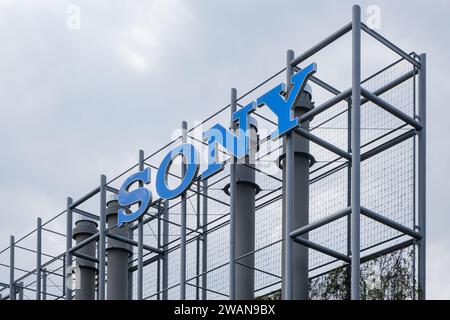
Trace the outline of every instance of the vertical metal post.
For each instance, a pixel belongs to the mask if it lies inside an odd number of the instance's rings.
[[[72,300],[72,256],[69,251],[72,247],[72,211],[71,206],[73,202],[72,197],[67,197],[66,225],[66,242],[65,265],[65,294],[66,300]]]
[[[418,216],[419,230],[422,236],[422,238],[419,243],[418,254],[418,286],[419,292],[418,297],[422,300],[426,299],[426,54],[420,54],[420,61],[419,84],[419,100],[418,111],[419,119],[423,127],[419,133],[418,138],[418,212]]]
[[[196,300],[200,300],[200,275],[199,277],[200,271],[200,247],[201,235],[202,234],[198,233],[196,239]],[[197,217],[196,230],[199,231],[200,229],[200,217],[201,213],[200,212],[201,208],[200,203],[201,205],[200,196],[200,179],[198,179],[196,183],[196,219]]]
[[[169,201],[166,199],[163,203],[163,232],[162,247],[164,251],[163,257],[162,286],[163,290],[162,297],[163,300],[168,300],[168,258],[169,228]]]
[[[353,153],[352,152],[351,147],[352,142],[351,127],[352,129],[351,121],[352,117],[351,116],[351,110],[352,110],[350,101],[347,105],[347,149],[349,154]],[[347,206],[350,207],[352,202],[351,187],[351,174],[352,168],[351,163],[349,160],[347,170]],[[351,231],[352,215],[350,214],[346,216],[347,230],[347,255],[351,258]],[[351,298],[351,265],[347,269],[347,288],[346,286],[347,294],[347,299],[350,300]]]
[[[42,272],[42,300],[46,300],[47,296],[47,269],[43,269]]]
[[[24,298],[24,284],[23,282],[19,282],[18,285],[19,290],[18,291],[18,298],[19,300],[23,300]]]
[[[100,211],[99,234],[99,243],[98,247],[99,253],[98,255],[99,259],[98,270],[99,268],[98,279],[98,300],[105,300],[105,292],[106,276],[105,272],[106,266],[106,238],[105,234],[106,222],[106,176],[101,174],[100,181]]]
[[[141,216],[138,221],[138,243],[137,254],[138,258],[137,273],[137,299],[142,301],[143,297],[143,216]],[[142,171],[144,170],[144,151],[139,149],[139,170]],[[140,187],[142,187],[144,183],[139,182]]]
[[[283,290],[284,288],[283,296],[285,300],[292,300],[293,296],[293,269],[292,248],[293,242],[290,237],[290,233],[292,230],[292,224],[294,213],[294,141],[292,132],[287,134],[285,140],[286,146],[285,151],[286,155],[284,164],[286,168],[285,185],[286,189],[284,193],[285,209],[286,207],[284,226],[284,267]],[[289,95],[290,89],[290,79],[293,74],[293,70],[291,63],[294,57],[294,52],[288,49],[287,54],[286,81],[287,94]]]
[[[207,237],[208,211],[208,184],[207,180],[202,180],[202,191],[203,195],[202,200],[202,275],[203,273],[202,280],[202,301],[207,299],[207,268]]]
[[[9,289],[9,294],[10,300],[15,300],[15,282],[14,278],[15,262],[15,240],[14,236],[10,236],[10,270]]]
[[[37,220],[37,241],[36,246],[37,244],[36,253],[36,300],[40,300],[41,298],[41,271],[42,247],[42,221],[40,217],[38,217]]]
[[[163,209],[160,201],[158,204],[158,211],[157,216],[158,214],[157,225],[157,246],[160,251],[161,249],[161,233],[162,235],[161,218],[163,213]],[[157,261],[157,300],[161,300],[161,268],[163,256],[164,255],[160,254]]]
[[[62,282],[62,289],[63,293],[65,296],[66,286],[66,255],[63,255],[62,260],[63,258],[62,265],[62,271],[63,269],[62,275],[63,273]]]
[[[180,247],[180,300],[186,300],[186,234],[187,212],[187,204],[186,191],[181,196],[181,223]],[[187,122],[182,120],[182,143],[187,143]],[[181,174],[182,179],[185,175],[186,171],[186,165],[184,161],[182,161]]]
[[[235,274],[235,260],[236,256],[235,249],[235,238],[236,234],[235,227],[236,205],[236,157],[231,156],[230,171],[230,186],[229,190],[230,196],[230,248],[229,255],[230,253],[229,262],[229,300],[235,300],[235,281],[236,283]],[[231,88],[230,125],[232,131],[236,128],[233,119],[232,121],[232,116],[235,111],[236,113],[236,108],[237,92],[235,88]]]
[[[360,8],[357,4],[353,6],[352,29],[352,110],[351,114],[352,118],[352,157],[351,188],[352,201],[351,210],[351,250],[352,254],[351,259],[351,296],[352,300],[360,300],[360,159],[360,105],[361,83],[361,23]]]
[[[131,266],[133,261],[133,256],[134,246],[131,246],[131,250],[130,255],[128,259],[128,300],[133,300],[133,272],[129,270],[129,266]],[[129,229],[129,239],[134,240],[134,231],[132,227],[132,224],[130,224]]]

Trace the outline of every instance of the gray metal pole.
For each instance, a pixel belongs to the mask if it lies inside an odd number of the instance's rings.
[[[24,298],[24,284],[23,282],[19,282],[18,287],[19,287],[18,298],[19,300],[23,300]]]
[[[352,117],[351,116],[351,104],[349,101],[347,104],[347,150],[350,155],[351,153],[351,143],[352,145],[351,132],[352,128],[351,121]],[[351,190],[351,174],[352,168],[350,160],[347,169],[347,206],[351,208],[352,197]],[[346,219],[347,229],[347,256],[351,257],[351,230],[352,216],[353,215],[349,214]],[[347,282],[348,284],[346,288],[347,294],[346,300],[351,300],[351,268],[347,268]]]
[[[66,242],[65,265],[65,272],[66,270],[65,279],[65,294],[66,300],[72,300],[72,280],[71,282],[72,276],[72,254],[69,252],[72,247],[72,211],[71,206],[73,202],[72,197],[67,197],[67,201],[66,224]]]
[[[165,200],[163,203],[164,208],[163,209],[163,229],[162,248],[164,252],[163,258],[162,283],[162,289],[164,290],[162,294],[162,300],[168,300],[168,263],[168,258],[169,228],[169,223],[168,225],[169,217],[169,201]]]
[[[128,271],[128,300],[133,300],[133,272],[129,270]],[[131,223],[129,226],[129,239],[134,240],[134,231],[132,227],[134,225]],[[134,246],[132,246],[131,249],[131,253],[128,259],[128,267],[132,265],[133,259],[133,254]]]
[[[361,23],[360,8],[357,4],[353,6],[352,31],[352,108],[351,112],[352,122],[352,161],[351,184],[352,206],[351,219],[351,250],[352,254],[351,259],[351,296],[352,300],[360,300],[360,207],[360,118],[361,81]]]
[[[78,257],[76,257],[77,273],[76,275],[79,286],[75,288],[75,300],[95,300],[95,279],[97,271],[95,262]],[[97,233],[97,225],[94,221],[88,220],[77,220],[72,231],[73,238],[78,246],[81,243],[92,236]],[[95,257],[96,253],[96,241],[92,241],[76,251],[76,252],[91,257]]]
[[[208,234],[207,236],[208,228],[208,197],[207,199],[208,193],[208,184],[207,180],[202,180],[202,189],[203,193],[202,202],[202,275],[203,273],[202,280],[202,301],[207,299],[207,268],[207,242]]]
[[[235,267],[235,299],[240,300],[247,300],[254,299],[254,293],[255,289],[254,278],[255,255],[253,253],[255,249],[255,195],[259,192],[259,188],[255,182],[255,163],[257,148],[257,124],[255,118],[250,118],[250,151],[249,155],[242,159],[237,161],[236,168],[235,216],[235,254],[237,259]]]
[[[138,260],[137,269],[137,299],[142,301],[143,297],[143,226],[143,217],[141,216],[138,221],[138,240],[137,256]],[[144,170],[144,151],[139,149],[139,170],[142,171]],[[140,187],[142,187],[144,183],[139,182]]]
[[[162,232],[161,219],[163,212],[162,204],[160,201],[158,204],[158,211],[157,216],[158,214],[157,225],[157,248],[158,250],[162,250]],[[162,274],[162,264],[163,254],[160,254],[157,261],[157,300],[161,300],[161,294]]]
[[[98,300],[105,300],[105,294],[106,276],[105,272],[106,266],[106,238],[105,234],[106,222],[106,216],[105,212],[106,208],[106,175],[101,175],[100,180],[100,216],[99,229],[98,256],[99,260],[98,267],[99,271],[98,278]]]
[[[47,298],[47,269],[43,269],[42,272],[42,300],[46,300]]]
[[[230,167],[230,186],[229,190],[230,196],[230,231],[229,272],[229,300],[236,300],[236,281],[235,277],[236,273],[235,271],[236,267],[235,260],[236,256],[235,247],[236,229],[235,231],[236,222],[235,224],[236,210],[236,158],[232,156]],[[231,93],[230,121],[231,130],[235,130],[235,125],[233,119],[232,121],[232,116],[236,109],[237,92],[235,88],[231,88]]]
[[[200,300],[200,276],[199,278],[200,270],[200,258],[201,242],[200,244],[201,238],[201,233],[198,233],[196,237],[196,276],[197,276],[195,280],[196,282],[196,300]],[[196,185],[197,192],[196,195],[196,216],[197,220],[196,229],[198,232],[200,229],[200,223],[201,207],[200,184],[200,180],[197,180]]]
[[[131,248],[129,244],[111,238],[108,239],[107,256],[107,272],[108,276],[107,297],[108,300],[128,300],[129,295],[128,292],[128,260],[131,254]],[[107,203],[107,207],[105,212],[108,229],[110,234],[118,235],[125,238],[129,238],[129,224],[125,224],[119,228],[117,227],[118,211],[120,207],[115,194],[112,194]]]
[[[10,236],[10,270],[9,289],[9,294],[10,300],[15,300],[15,282],[14,278],[15,262],[15,240],[14,236]]]
[[[42,254],[42,221],[40,217],[38,217],[37,220],[37,235],[36,262],[36,300],[40,300],[41,298],[41,268],[42,262],[41,264]]]
[[[187,204],[186,191],[181,196],[181,223],[180,233],[181,231],[180,240],[180,299],[185,301],[186,297],[186,232]],[[182,120],[182,142],[185,143],[187,142],[187,122]],[[186,165],[182,162],[181,172],[181,176],[184,177],[186,172]]]
[[[292,250],[293,242],[289,235],[292,230],[292,225],[294,213],[294,140],[292,132],[286,135],[285,142],[286,146],[285,151],[286,155],[284,164],[285,168],[285,183],[284,198],[285,206],[284,229],[284,263],[283,292],[283,298],[287,300],[293,300],[293,261]],[[290,89],[290,78],[293,73],[293,69],[290,63],[294,57],[294,53],[291,49],[287,51],[286,87],[289,95]]]
[[[426,54],[420,54],[420,61],[419,84],[419,105],[418,107],[419,119],[423,127],[420,132],[418,138],[418,147],[419,151],[418,160],[418,211],[419,211],[418,216],[419,230],[422,236],[422,238],[419,243],[418,258],[419,258],[418,267],[418,279],[419,299],[423,300],[426,299]]]

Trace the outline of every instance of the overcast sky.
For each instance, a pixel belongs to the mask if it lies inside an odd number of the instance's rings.
[[[0,250],[9,245],[9,234],[22,235],[35,227],[36,215],[47,219],[64,209],[67,195],[76,198],[97,186],[102,172],[111,178],[136,162],[139,147],[151,152],[169,141],[172,132],[184,119],[191,123],[204,118],[229,102],[229,89],[234,86],[242,93],[284,66],[286,49],[302,52],[350,20],[353,1],[246,1],[230,0],[198,1],[178,0],[130,1],[108,0],[65,1],[61,0],[0,0],[0,134],[2,153],[0,160]],[[450,298],[450,231],[449,183],[450,179],[449,123],[450,111],[445,94],[450,92],[450,69],[448,59],[450,2],[433,0],[431,4],[424,1],[361,1],[363,22],[371,16],[366,13],[368,6],[375,5],[380,9],[380,32],[406,51],[427,52],[428,58],[428,298]],[[348,61],[349,51],[323,62],[322,67],[328,70],[330,80],[341,90],[349,86],[338,81],[342,69],[340,59]],[[368,72],[373,68],[369,65],[362,69]],[[384,61],[383,55],[373,61]]]

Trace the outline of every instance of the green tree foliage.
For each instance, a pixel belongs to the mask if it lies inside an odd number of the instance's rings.
[[[417,295],[417,291],[415,287],[414,256],[414,251],[412,246],[386,255],[380,256],[361,265],[361,299],[366,300],[410,300],[415,299]],[[310,284],[310,299],[317,300],[342,300],[349,299],[350,295],[350,270],[348,266],[342,266],[329,271],[323,275],[311,279]],[[256,298],[262,300],[277,300],[281,299],[281,291],[279,290],[270,294]]]

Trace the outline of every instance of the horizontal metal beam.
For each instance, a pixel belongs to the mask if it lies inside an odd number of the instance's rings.
[[[347,256],[336,251],[323,246],[313,242],[305,239],[301,237],[297,237],[292,239],[297,243],[305,246],[325,254],[348,263],[352,262],[351,261],[350,257]]]
[[[330,44],[338,39],[344,35],[352,29],[352,23],[350,22],[320,42],[303,53],[299,56],[293,59],[290,63],[293,66],[295,66],[303,61],[307,59]]]
[[[341,93],[341,91],[340,91],[324,81],[320,79],[315,76],[312,76],[308,79],[312,82],[316,84],[326,90],[335,95],[337,95]],[[294,67],[295,72],[301,71],[303,69],[299,67]],[[268,121],[273,122],[273,121],[267,119]],[[276,123],[272,123],[275,124],[276,126]]]
[[[99,233],[97,231],[97,233],[89,237],[78,244],[72,247],[67,251],[71,254],[72,254],[76,251],[82,248],[86,245],[93,241],[97,241],[99,237]]]
[[[54,230],[46,228],[43,227],[42,230],[48,232],[52,233],[53,234],[58,235],[62,237],[66,237],[66,235],[60,232],[58,232]]]
[[[95,257],[81,253],[82,252],[73,252],[72,255],[83,259],[97,263],[100,261]]]
[[[155,214],[146,213],[150,216],[143,219],[143,223],[144,225],[156,219],[159,219],[159,217],[157,217],[161,215],[159,212]],[[136,230],[138,228],[138,224],[133,224],[135,225],[130,226],[130,230]]]
[[[412,126],[417,130],[421,130],[423,126],[421,126],[423,125],[405,113],[396,108],[387,102],[366,89],[362,88],[361,89],[361,94],[369,100],[376,104],[386,111],[390,113],[406,123],[407,123]]]
[[[373,95],[379,96],[394,88],[395,87],[408,80],[418,73],[418,69],[414,69],[410,71],[395,79],[391,81],[379,88],[373,91]],[[370,100],[367,99],[361,99],[361,105],[365,104]]]
[[[114,234],[106,232],[106,236],[113,239],[132,245],[137,247],[138,246],[138,242],[131,239],[127,238]],[[162,254],[164,251],[148,245],[143,244],[143,248],[149,251],[154,252],[160,254]]]
[[[396,251],[410,246],[416,243],[416,239],[410,239],[403,242],[388,247],[372,253],[365,256],[361,258],[361,263],[364,263],[377,258]]]
[[[307,112],[299,117],[299,122],[302,123],[312,119],[315,116],[325,111],[336,104],[350,97],[352,92],[351,88],[350,88],[346,90],[331,98],[320,105]]]
[[[106,188],[106,190],[116,194],[120,193],[119,192],[119,190],[113,187],[107,185]]]
[[[367,33],[390,49],[415,66],[420,68],[420,63],[394,44],[381,35],[364,24],[361,24],[361,29],[365,31]]]
[[[295,130],[296,133],[306,138],[315,143],[332,152],[348,160],[351,160],[351,155],[347,152],[341,149],[319,137],[300,127],[297,127]]]
[[[290,234],[291,238],[294,238],[298,236],[302,235],[318,228],[334,221],[346,216],[351,212],[351,208],[349,207],[344,209],[326,217],[318,220],[305,226],[291,232]]]
[[[79,205],[83,203],[94,196],[95,195],[100,192],[100,187],[98,187],[83,196],[82,197],[75,201],[70,205],[69,204],[69,209],[73,209],[77,207]]]
[[[410,130],[372,149],[366,152],[361,155],[361,161],[363,161],[380,153],[400,143],[409,139],[415,135],[416,133],[417,132],[413,129]]]
[[[361,207],[361,213],[367,217],[379,222],[396,230],[412,237],[418,240],[419,240],[423,237],[420,233],[413,230],[403,225],[383,216],[371,210],[364,207]]]
[[[77,208],[73,208],[72,210],[73,212],[81,215],[90,219],[97,220],[97,221],[100,220],[100,217],[96,215],[83,210]]]

